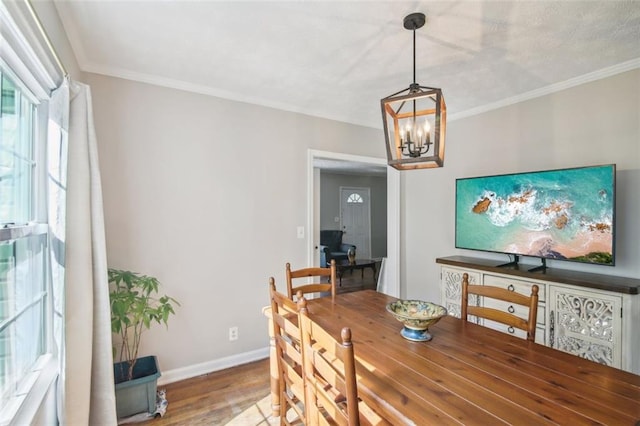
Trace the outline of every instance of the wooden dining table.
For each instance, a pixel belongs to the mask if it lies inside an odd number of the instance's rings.
[[[486,425],[585,424],[640,425],[640,376],[610,367],[449,316],[443,318],[429,329],[433,340],[426,342],[415,342],[404,339],[400,334],[402,324],[386,311],[386,304],[398,299],[370,290],[337,295],[334,300],[328,297],[309,300],[308,307],[311,319],[337,337],[344,326],[351,327],[356,360],[359,397],[392,424],[440,425],[447,424]],[[280,405],[277,393],[277,365],[271,351],[272,402],[274,410]]]

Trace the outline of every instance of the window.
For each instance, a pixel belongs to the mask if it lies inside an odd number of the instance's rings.
[[[51,231],[48,222],[49,214],[65,204],[51,203],[50,182],[54,173],[47,170],[51,166],[46,149],[56,145],[48,142],[49,121],[51,94],[64,80],[63,66],[56,66],[55,55],[50,51],[46,35],[29,1],[0,2],[0,114],[0,408],[0,425],[41,423],[53,425],[56,421],[56,394],[54,386],[60,370],[60,360],[57,356],[62,334],[60,310],[63,303],[62,296],[63,281],[58,279],[54,288],[52,279],[63,275],[52,273],[52,266],[57,265],[58,259],[51,256],[51,246],[63,254],[64,248]],[[52,108],[58,116],[62,114],[61,108]]]
[[[44,188],[40,188],[38,174],[41,170],[36,161],[37,143],[37,104],[34,97],[7,68],[0,63],[0,84],[1,88],[0,109],[0,405],[4,408],[1,416],[12,416],[28,392],[36,371],[49,350],[47,338],[50,325],[48,321],[47,224],[38,222],[38,206],[44,199]],[[0,423],[8,420],[2,417]]]
[[[32,220],[32,206],[33,156],[33,144],[35,105],[22,93],[5,73],[1,73],[0,126],[0,194],[0,223],[4,225],[9,224],[24,224]]]
[[[347,203],[354,203],[359,204],[364,202],[364,201],[360,194],[354,193],[353,193],[349,195],[347,199]]]

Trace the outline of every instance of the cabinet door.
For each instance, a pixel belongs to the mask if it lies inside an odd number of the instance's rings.
[[[594,291],[586,291],[556,286],[549,286],[549,342],[551,347],[600,363],[621,369],[621,310],[622,302],[621,297]]]
[[[477,272],[456,268],[442,267],[441,272],[442,288],[442,303],[447,310],[448,314],[457,318],[461,318],[461,296],[462,298],[461,287],[462,277],[465,272],[469,274],[469,280],[470,284],[480,284],[480,274]],[[469,302],[477,305],[478,301],[475,296],[471,296]]]

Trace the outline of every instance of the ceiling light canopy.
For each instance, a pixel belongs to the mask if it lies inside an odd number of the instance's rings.
[[[443,167],[444,162],[445,135],[446,125],[446,107],[441,89],[422,86],[416,83],[416,30],[424,26],[426,19],[423,13],[412,13],[404,18],[404,28],[413,31],[413,83],[407,88],[382,99],[381,104],[385,136],[388,164],[397,169],[402,170]]]

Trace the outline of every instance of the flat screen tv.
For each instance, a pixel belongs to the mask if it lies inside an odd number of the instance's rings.
[[[545,269],[546,258],[613,266],[615,262],[615,164],[605,165],[480,177],[460,178],[456,180],[456,209],[455,232],[456,248],[502,253],[513,255],[513,260],[505,265],[517,264],[520,255],[542,258],[542,266],[532,269]]]

